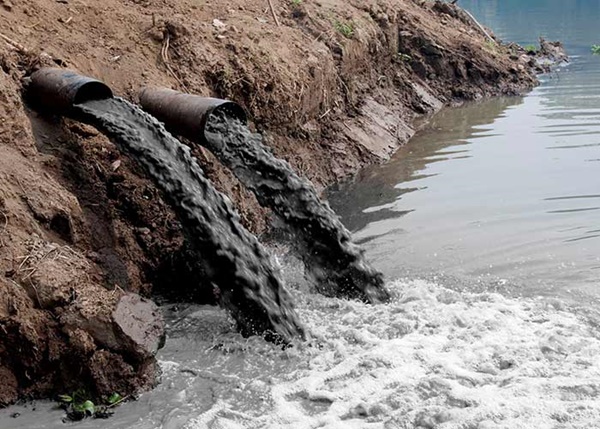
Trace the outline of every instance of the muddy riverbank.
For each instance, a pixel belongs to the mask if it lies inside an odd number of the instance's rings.
[[[408,0],[275,2],[272,13],[266,4],[243,0],[199,4],[185,0],[175,2],[111,0],[89,4],[82,1],[29,0],[20,2],[0,1],[0,243],[0,375],[0,406],[22,397],[53,396],[86,385],[95,397],[118,392],[123,396],[154,385],[156,373],[154,354],[162,336],[162,319],[149,298],[155,293],[206,303],[215,303],[214,289],[202,286],[202,275],[195,270],[177,218],[150,181],[142,175],[136,161],[122,156],[112,143],[93,129],[71,121],[39,116],[22,105],[22,79],[39,66],[66,66],[106,81],[116,93],[135,101],[140,86],[159,85],[207,96],[231,98],[243,106],[276,155],[288,160],[297,171],[321,187],[370,163],[384,160],[413,135],[413,121],[446,105],[493,95],[521,93],[537,84],[527,56],[520,50],[499,44],[457,7],[442,3]],[[204,149],[194,151],[211,180],[234,201],[246,226],[256,232],[264,231],[269,217],[247,190]]]

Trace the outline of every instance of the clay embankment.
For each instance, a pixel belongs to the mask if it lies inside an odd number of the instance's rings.
[[[198,286],[203,283],[183,242],[179,223],[154,186],[140,172],[135,160],[122,157],[111,142],[91,128],[66,120],[43,118],[22,106],[20,80],[39,65],[66,66],[107,82],[118,95],[134,100],[139,87],[146,85],[166,86],[202,95],[231,98],[244,106],[275,152],[320,187],[365,165],[383,160],[413,134],[412,120],[448,104],[492,95],[519,93],[536,84],[523,53],[504,47],[490,39],[457,8],[437,2],[404,0],[314,0],[274,1],[274,18],[266,1],[236,0],[214,2],[146,0],[105,0],[97,3],[78,0],[0,0],[0,147],[0,380],[0,405],[11,403],[20,396],[47,396],[86,384],[96,395],[127,394],[152,385],[155,379],[154,355],[163,326],[153,304],[139,299],[155,291],[191,290],[183,298],[214,301],[213,291]],[[265,228],[266,216],[247,191],[204,150],[197,149],[196,154],[215,184],[234,200],[246,225],[257,232]]]

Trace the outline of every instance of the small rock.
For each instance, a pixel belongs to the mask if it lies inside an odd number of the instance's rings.
[[[69,338],[69,343],[82,356],[90,355],[94,352],[96,348],[95,343],[92,337],[86,332],[81,329],[77,328],[73,330],[67,330],[67,334]]]
[[[1,2],[3,7],[8,11],[11,11],[13,8],[13,4],[7,0],[2,0]]]
[[[149,235],[151,231],[150,230],[149,228],[143,227],[142,228],[138,228],[137,230],[140,234],[145,235]]]
[[[228,25],[218,19],[214,19],[212,23],[213,27],[220,29],[222,29],[226,27]]]
[[[117,170],[121,165],[121,160],[116,160],[111,164],[111,168],[113,172]]]
[[[116,331],[120,332],[121,336],[126,338],[130,344],[130,348],[137,354],[143,357],[150,357],[155,355],[159,348],[161,348],[164,342],[164,321],[161,313],[158,307],[152,302],[143,298],[138,295],[129,293],[123,296],[120,300],[112,316]]]
[[[429,43],[421,47],[421,53],[422,51],[425,55],[432,56],[442,56],[442,48],[439,46],[433,43]]]
[[[56,0],[57,3],[67,4],[70,2],[67,0]]]
[[[260,17],[256,17],[257,21],[263,24],[269,23],[268,22],[268,20],[264,18]]]

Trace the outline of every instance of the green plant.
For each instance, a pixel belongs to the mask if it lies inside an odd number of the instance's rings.
[[[492,40],[487,40],[485,43],[486,48],[490,51],[492,52],[496,52],[497,50],[497,44]]]
[[[117,393],[113,393],[107,400],[108,405],[113,406],[117,405],[118,404],[124,400],[124,399],[121,395]]]
[[[292,5],[297,7],[301,5],[302,4],[302,0],[292,0]]]
[[[60,395],[59,398],[61,405],[67,413],[67,419],[75,421],[81,420],[87,417],[92,417],[96,412],[95,404],[88,398],[89,396],[84,390],[79,390],[69,395]]]
[[[537,49],[535,45],[529,44],[531,45],[528,45],[524,46],[525,51],[528,53],[536,53],[537,51]]]
[[[347,38],[352,38],[353,35],[355,30],[353,22],[342,22],[338,20],[337,19],[334,23],[334,28],[344,36]]]
[[[396,57],[402,61],[406,62],[410,62],[412,59],[412,57],[411,56],[404,53],[398,53]]]
[[[591,51],[593,55],[600,55],[600,45],[596,45],[596,44],[591,46]]]
[[[109,418],[113,413],[109,410],[125,400],[122,396],[117,393],[114,393],[108,397],[103,405],[97,405],[90,399],[90,395],[84,390],[79,390],[69,395],[59,395],[58,399],[62,408],[64,408],[67,414],[67,420],[74,421],[82,420],[89,417],[98,418]]]

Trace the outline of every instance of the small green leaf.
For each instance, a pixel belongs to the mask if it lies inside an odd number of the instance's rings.
[[[72,408],[76,411],[83,412],[89,415],[93,415],[95,412],[95,406],[93,402],[89,400],[86,400],[85,402],[78,404],[74,404]]]
[[[113,405],[117,403],[122,400],[122,399],[121,395],[117,393],[113,393],[108,399],[108,403],[109,405]]]
[[[63,403],[68,404],[73,402],[73,398],[69,395],[59,395],[59,401]]]

